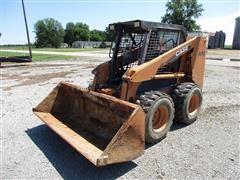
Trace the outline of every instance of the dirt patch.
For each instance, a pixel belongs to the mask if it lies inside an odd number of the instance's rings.
[[[5,65],[5,62],[3,66],[3,62],[1,65],[0,63],[0,68],[11,68],[18,67],[29,66],[29,64],[12,64],[6,63]]]
[[[5,74],[1,74],[2,78],[3,76],[2,80],[14,80],[19,81],[24,79],[25,78],[27,77],[25,76],[26,77],[18,75],[14,74],[14,75]]]
[[[71,66],[74,64],[52,64],[48,63],[44,64],[45,63],[41,64],[35,64],[33,63],[29,64],[31,63],[25,64],[11,64],[7,63],[5,64],[0,66],[0,68],[17,68],[26,66],[31,68],[35,68],[35,67],[39,68],[44,67],[52,67],[67,66]]]
[[[85,69],[92,69],[96,68],[96,64],[92,64],[88,65],[82,68]]]
[[[53,67],[66,66],[72,66],[75,64],[34,64],[30,66],[34,68],[36,67],[38,68],[41,67]]]
[[[29,85],[36,84],[47,81],[53,78],[60,78],[64,77],[71,72],[59,72],[57,73],[51,73],[47,74],[35,75],[27,76],[28,80],[23,81],[22,84],[23,85]]]
[[[210,106],[205,109],[204,110],[203,112],[207,114],[211,114],[211,112],[220,111],[222,111],[232,109],[239,109],[240,107],[240,105],[239,104],[235,104],[233,105],[226,105],[214,106]]]
[[[240,50],[232,50],[216,49],[208,49],[207,52],[207,58],[216,59],[223,59],[227,58],[232,59],[239,59],[240,61]]]
[[[8,91],[11,90],[12,87],[26,86],[34,84],[42,83],[51,80],[49,79],[58,78],[62,78],[72,72],[59,72],[57,73],[52,73],[37,75],[22,76],[20,75],[8,75],[10,76],[4,75],[8,77],[5,79],[14,79],[18,81],[22,81],[21,83],[16,85],[5,87],[3,89],[4,91]],[[27,80],[24,80],[25,79]]]

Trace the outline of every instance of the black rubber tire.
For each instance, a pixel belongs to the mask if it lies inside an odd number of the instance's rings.
[[[173,122],[174,114],[174,104],[172,99],[169,95],[156,91],[149,91],[151,92],[146,92],[142,95],[140,97],[140,102],[139,102],[146,114],[145,125],[145,141],[148,143],[153,144],[160,141],[161,140],[166,137],[166,135],[170,129],[171,126]],[[166,123],[158,128],[159,129],[154,129],[153,124],[154,114],[155,116],[156,111],[158,111],[158,114],[159,118],[161,118],[161,113],[159,113],[159,109],[160,107],[165,109],[165,114],[167,118],[164,119],[166,119]],[[156,122],[160,124],[162,123],[160,122]]]
[[[175,106],[175,116],[174,121],[186,124],[188,125],[196,121],[202,102],[202,92],[200,88],[195,84],[190,82],[185,82],[187,83],[182,83],[175,88],[172,94],[172,96]],[[189,109],[191,105],[191,99],[193,99],[193,97],[199,100],[196,100],[198,105],[195,105],[194,110],[191,110],[191,112],[188,111],[190,111]]]

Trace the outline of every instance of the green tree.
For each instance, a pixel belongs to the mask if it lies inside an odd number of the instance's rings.
[[[50,18],[46,18],[42,20],[38,20],[34,25],[34,31],[36,35],[36,39],[35,43],[36,47],[53,47],[57,48],[61,46],[61,43],[63,43],[64,31],[63,27],[62,27],[61,23],[54,19]]]
[[[105,33],[103,31],[97,30],[92,30],[90,33],[90,40],[93,41],[104,41],[105,39]]]
[[[201,16],[204,9],[203,10],[202,4],[198,4],[197,1],[198,0],[171,0],[166,3],[166,9],[167,7],[166,13],[162,18],[162,22],[164,23],[177,24],[184,25],[188,31],[200,30],[200,26],[196,24],[196,19],[200,16]]]
[[[110,32],[109,27],[106,27],[104,32],[105,34],[105,41],[112,41],[113,39],[113,35],[114,35],[113,31],[111,31]]]
[[[90,32],[89,27],[87,24],[81,23],[77,23],[75,24],[74,33],[74,38],[75,36],[74,40],[77,41],[81,41],[79,40],[85,41],[89,40],[90,36]]]
[[[67,43],[71,48],[73,41],[74,43],[74,31],[75,27],[74,23],[70,22],[66,24],[66,26],[64,38],[64,42]]]

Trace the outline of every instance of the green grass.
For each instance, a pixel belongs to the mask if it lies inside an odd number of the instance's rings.
[[[226,45],[225,44],[224,49],[232,49],[232,45]]]
[[[59,55],[55,55],[39,54],[33,54],[32,60],[36,62],[37,61],[45,61],[62,60],[73,60],[79,58],[77,57],[71,56]],[[24,53],[8,52],[0,52],[0,57],[4,57],[19,56],[29,56],[29,54],[28,53]]]
[[[32,50],[35,51],[43,51],[60,52],[74,52],[91,51],[102,51],[107,49],[101,48],[38,48],[32,47]],[[4,49],[17,50],[28,50],[28,46],[3,46],[1,47],[0,48],[0,49]]]

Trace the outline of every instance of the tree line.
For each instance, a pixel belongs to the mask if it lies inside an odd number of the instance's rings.
[[[70,22],[66,24],[66,28],[64,30],[60,22],[52,18],[45,18],[47,19],[40,20],[35,23],[34,28],[36,35],[35,47],[60,47],[63,42],[68,44],[69,47],[71,47],[74,41],[112,41],[113,33],[106,28],[104,31],[97,30],[95,29],[90,31],[89,27],[87,24],[79,22],[77,23]],[[177,24],[186,26],[187,31],[191,31],[200,30],[200,26],[196,24],[196,19],[202,14],[203,10],[202,4],[200,4],[195,0],[171,0],[166,3],[166,12],[161,21],[162,23]]]
[[[72,21],[67,23],[65,29],[63,28],[62,24],[58,21],[52,18],[44,18],[46,19],[38,20],[34,25],[34,31],[36,35],[36,37],[35,46],[40,48],[43,47],[51,47],[56,48],[60,47],[62,43],[66,43],[70,47],[71,47],[73,42],[76,41],[111,41],[112,35],[112,34],[107,27],[104,31],[93,29],[95,30],[90,30],[88,25],[84,23],[80,22],[75,23],[75,25]]]

